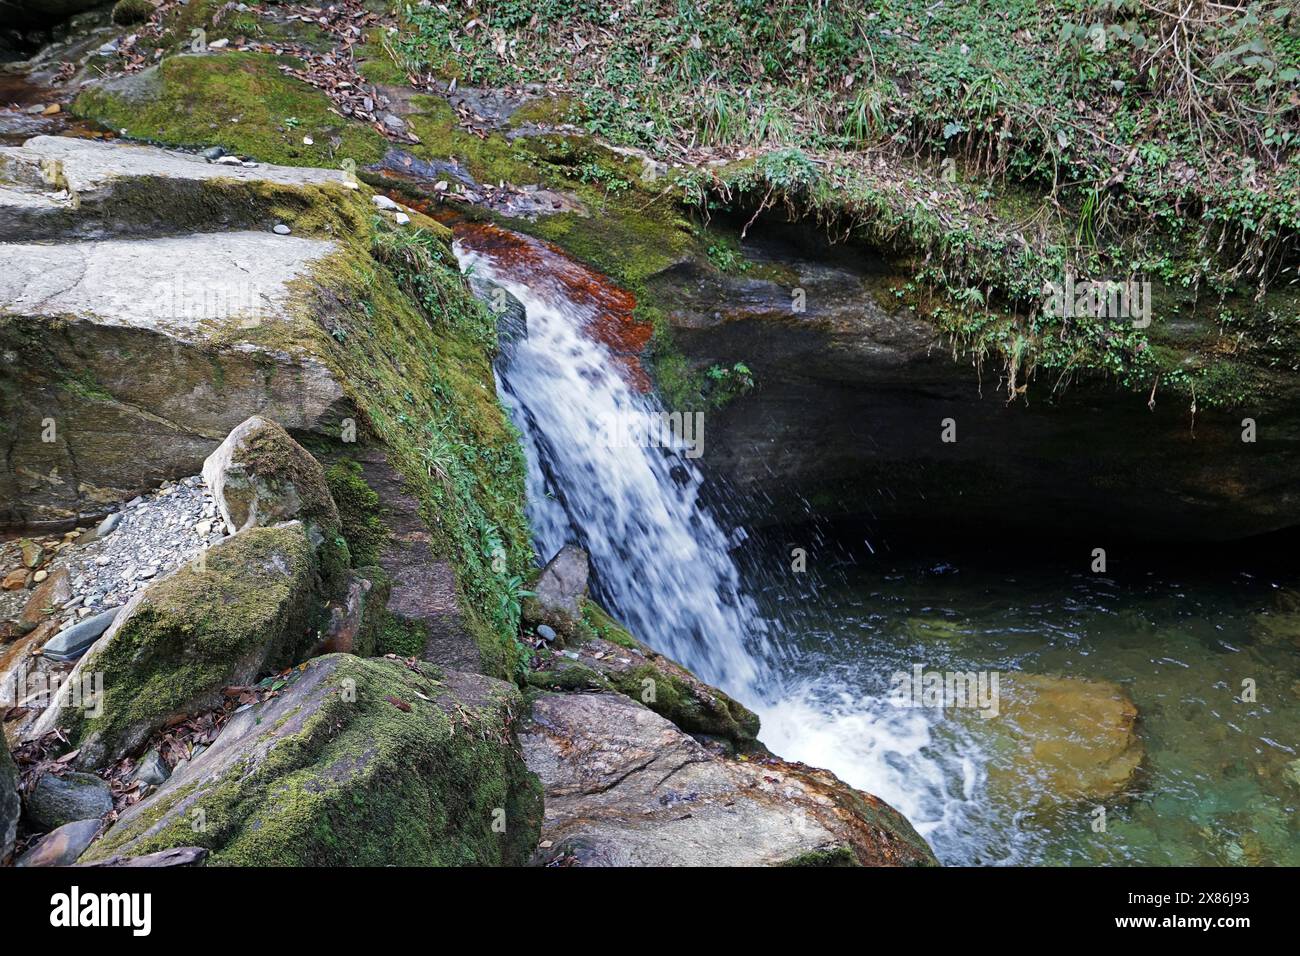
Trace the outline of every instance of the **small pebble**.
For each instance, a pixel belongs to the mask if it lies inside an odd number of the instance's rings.
[[[289,235],[291,231],[289,226],[283,223],[278,223],[273,228],[274,232],[279,235]]]
[[[395,214],[395,220],[398,225],[406,225],[410,223],[410,217],[404,213],[399,212]]]

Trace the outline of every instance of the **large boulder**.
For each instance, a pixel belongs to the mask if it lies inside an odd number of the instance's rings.
[[[21,812],[21,802],[18,790],[18,774],[4,734],[0,732],[0,865],[4,864],[12,854],[15,845],[17,825]]]
[[[144,146],[99,142],[77,138],[36,136],[19,146],[0,148],[0,233],[9,241],[166,235],[223,229],[247,229],[263,225],[272,214],[272,207],[302,206],[316,188],[345,188],[339,171],[258,164],[253,167],[209,163],[199,156]]]
[[[741,761],[718,756],[660,716],[625,696],[611,693],[541,695],[520,734],[525,758],[541,779],[546,795],[540,861],[612,866],[853,865],[934,865],[933,852],[903,817],[878,799],[852,789],[827,772],[768,758]]]
[[[514,686],[489,678],[385,659],[363,659],[341,654],[317,658],[302,667],[278,695],[234,716],[210,748],[175,773],[155,794],[126,810],[116,824],[92,849],[85,862],[196,845],[210,849],[209,865],[335,866],[521,864],[536,845],[541,812],[540,787],[523,765],[513,727],[522,702]]]
[[[329,362],[330,340],[301,298],[342,247],[334,239],[272,233],[276,220],[311,219],[315,236],[338,231],[339,209],[361,201],[325,172],[216,166],[153,149],[38,137],[23,147],[0,148],[0,231],[10,240],[78,237],[61,243],[10,241],[0,278],[0,399],[8,408],[0,453],[0,524],[69,524],[171,478],[192,474],[235,425],[259,413],[289,428],[337,437],[356,410]],[[168,235],[205,227],[231,230]]]
[[[223,688],[248,684],[265,672],[297,661],[314,639],[311,616],[317,599],[318,575],[307,533],[298,521],[268,528],[250,528],[207,549],[201,562],[188,564],[134,596],[107,631],[75,667],[56,700],[26,734],[33,737],[58,728],[80,749],[77,765],[93,769],[136,751],[172,717],[209,710],[221,702]],[[74,689],[83,689],[80,702],[73,698]],[[91,693],[101,679],[102,694]]]

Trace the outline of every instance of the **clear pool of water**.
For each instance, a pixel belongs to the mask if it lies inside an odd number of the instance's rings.
[[[1300,603],[1289,579],[1258,570],[1277,562],[1252,561],[1173,573],[1161,559],[1108,576],[1075,567],[1007,561],[982,555],[949,564],[870,562],[838,568],[835,583],[786,602],[798,607],[772,610],[795,624],[786,628],[785,687],[762,706],[765,742],[782,755],[829,767],[850,782],[895,804],[925,834],[946,864],[1300,865]],[[886,703],[890,675],[919,663],[934,670],[1019,671],[1114,682],[1124,687],[1140,712],[1136,728],[1146,753],[1127,798],[1109,802],[1104,832],[1094,828],[1093,806],[1081,805],[1037,816],[989,783],[988,766],[993,727],[936,708],[901,709]],[[1241,700],[1247,678],[1255,684],[1255,702]]]

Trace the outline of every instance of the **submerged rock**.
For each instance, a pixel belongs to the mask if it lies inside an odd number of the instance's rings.
[[[541,777],[546,796],[541,863],[567,859],[589,866],[932,865],[936,862],[927,844],[901,815],[874,797],[855,791],[827,772],[775,760],[735,761],[713,754],[668,721],[626,697],[612,693],[543,695],[536,700],[520,735],[528,766]]]
[[[994,751],[988,770],[990,787],[999,791],[1015,805],[1043,810],[1083,801],[1102,803],[1130,793],[1145,750],[1135,731],[1138,710],[1122,687],[1115,683],[1020,673],[1001,673],[997,717],[980,721]]]
[[[220,704],[222,688],[248,684],[269,669],[297,660],[311,639],[307,621],[317,585],[316,567],[307,535],[300,523],[292,522],[272,528],[251,528],[210,547],[200,562],[188,564],[134,596],[105,635],[77,664],[57,700],[26,733],[30,738],[60,728],[80,750],[77,765],[94,769],[135,751],[171,717],[208,710]],[[87,688],[90,675],[101,675],[103,695],[85,694],[79,703],[70,697],[73,688]]]
[[[388,660],[331,655],[308,662],[278,696],[236,715],[209,749],[180,769],[155,794],[128,809],[91,852],[89,862],[198,844],[211,850],[211,863],[261,865],[459,865],[524,863],[536,843],[541,813],[540,787],[524,766],[514,734],[514,722],[522,701],[515,687],[495,679]],[[196,833],[195,818],[207,821]]]
[[[52,830],[73,822],[93,819],[96,823],[105,814],[113,810],[113,801],[108,784],[98,777],[91,774],[74,772],[61,775],[47,773],[40,777],[25,798],[26,815],[38,826]]]

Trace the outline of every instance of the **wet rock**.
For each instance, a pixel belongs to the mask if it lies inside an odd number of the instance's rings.
[[[203,477],[227,526],[235,531],[292,520],[302,520],[314,547],[337,537],[340,525],[338,511],[329,492],[322,466],[277,424],[259,416],[253,416],[235,427],[217,449],[205,460],[202,471]]]
[[[95,839],[103,825],[98,817],[69,822],[53,830],[44,836],[15,863],[16,867],[64,867],[73,865],[78,858]]]
[[[98,822],[99,818],[113,809],[113,801],[108,784],[93,774],[72,772],[62,775],[47,773],[40,777],[25,798],[26,815],[38,826],[52,830],[70,822],[92,820]]]
[[[57,699],[24,734],[33,737],[61,728],[79,749],[78,767],[95,768],[137,751],[170,717],[209,710],[221,703],[223,687],[247,685],[266,671],[298,660],[310,639],[306,624],[318,580],[311,546],[300,522],[291,522],[271,528],[250,528],[209,548],[202,564],[188,564],[132,597],[108,630],[76,665]],[[73,688],[85,687],[85,675],[102,675],[103,696],[81,701],[85,714],[71,697]]]
[[[501,360],[508,360],[519,343],[527,338],[526,310],[521,301],[501,285],[479,276],[471,276],[469,282],[474,294],[487,308],[496,321]]]
[[[1188,432],[1186,400],[1166,398],[1148,410],[1146,398],[1102,378],[1078,379],[1059,389],[1040,380],[1028,386],[1027,402],[1008,407],[1006,392],[989,384],[998,374],[954,353],[937,328],[899,304],[894,292],[908,280],[858,248],[831,247],[805,227],[775,221],[752,229],[744,248],[755,267],[742,274],[725,274],[704,262],[680,262],[646,282],[672,324],[674,346],[697,372],[743,362],[753,369],[759,387],[708,413],[708,473],[735,508],[734,519],[752,528],[826,519],[847,528],[868,527],[877,542],[895,533],[917,548],[928,539],[950,544],[956,534],[979,541],[989,526],[1014,534],[1077,536],[1124,534],[1138,525],[1150,540],[1232,540],[1295,526],[1300,519],[1296,434],[1300,434],[1300,400],[1282,388],[1250,414],[1269,423],[1274,440],[1269,457],[1242,455],[1241,413],[1201,408],[1194,437]],[[956,442],[940,441],[941,422],[956,422]]]
[[[976,717],[994,753],[989,763],[989,787],[1000,791],[1012,803],[1031,810],[1046,810],[1082,801],[1101,803],[1126,796],[1135,788],[1135,777],[1145,752],[1136,731],[1137,709],[1123,688],[1114,683],[1031,674],[1003,672],[999,678],[998,716],[986,720]],[[952,712],[969,715],[969,711],[956,710]]]
[[[89,862],[201,844],[210,849],[213,863],[278,865],[455,865],[523,863],[535,846],[541,814],[540,787],[524,767],[512,729],[522,700],[513,685],[479,675],[412,669],[403,662],[339,654],[312,659],[277,696],[234,716],[210,748],[180,769],[154,795],[124,811],[116,825],[91,849]],[[196,835],[192,823],[195,812],[226,823]]]
[[[9,750],[4,733],[0,731],[0,865],[4,864],[11,856],[15,845],[17,825],[21,812],[21,802],[18,792],[18,778],[17,769]]]
[[[362,656],[372,655],[376,649],[372,646],[363,646],[362,629],[373,586],[371,581],[353,573],[349,573],[342,600],[329,602],[329,622],[325,630],[322,642],[311,651],[312,656],[330,653],[355,653]]]
[[[550,689],[606,689],[620,692],[667,719],[687,733],[726,741],[727,745],[742,752],[766,751],[757,740],[761,722],[756,714],[721,691],[700,680],[687,669],[643,644],[593,603],[587,601],[583,622],[568,641],[566,653],[543,659],[538,669],[528,674],[529,685]],[[538,626],[539,635],[546,625]]]
[[[534,626],[538,623],[549,623],[567,637],[581,620],[582,602],[587,596],[589,569],[589,557],[581,547],[571,543],[565,545],[546,565],[533,588],[534,595],[525,601],[524,614],[526,622]]]
[[[873,797],[855,791],[827,772],[770,759],[739,762],[715,755],[668,721],[620,694],[544,694],[537,699],[520,735],[527,765],[541,777],[546,798],[539,863],[573,857],[580,866],[719,866],[799,864],[934,865],[933,852],[900,814]]]

